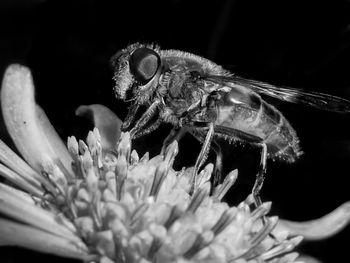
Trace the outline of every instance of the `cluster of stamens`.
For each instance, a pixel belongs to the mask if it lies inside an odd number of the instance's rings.
[[[57,166],[44,165],[44,171],[52,184],[53,192],[48,190],[47,198],[68,218],[73,221],[79,235],[89,248],[90,252],[106,262],[168,262],[174,262],[180,259],[191,262],[245,262],[250,260],[279,262],[276,257],[291,250],[300,242],[301,238],[287,239],[287,233],[275,233],[270,235],[277,222],[277,217],[265,217],[270,208],[270,203],[265,203],[251,211],[252,202],[250,197],[236,207],[230,207],[225,203],[220,201],[235,181],[237,174],[236,170],[230,173],[222,184],[218,185],[210,196],[210,179],[213,168],[212,164],[207,165],[198,176],[195,188],[191,184],[192,168],[185,168],[180,171],[174,171],[172,165],[178,150],[177,142],[172,143],[166,150],[164,156],[159,155],[151,159],[146,153],[141,159],[135,151],[131,151],[129,134],[123,134],[114,151],[106,152],[101,149],[99,131],[96,129],[88,135],[87,144],[72,137],[68,138],[68,149],[73,159],[74,177],[69,178],[63,174]],[[282,256],[292,262],[298,254],[293,253]],[[195,191],[190,195],[191,189]]]

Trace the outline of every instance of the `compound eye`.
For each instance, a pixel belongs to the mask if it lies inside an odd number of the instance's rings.
[[[149,82],[156,73],[160,65],[160,57],[155,51],[148,48],[140,48],[136,50],[135,50],[130,57],[129,64],[130,70],[133,75],[135,79],[143,85]]]

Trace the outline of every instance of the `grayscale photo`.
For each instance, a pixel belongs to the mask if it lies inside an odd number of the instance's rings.
[[[177,0],[159,1],[5,0],[0,2],[0,66],[1,78],[0,103],[0,263],[44,262],[65,263],[215,263],[318,263],[347,262],[350,234],[350,1],[294,1],[258,0],[189,1]]]

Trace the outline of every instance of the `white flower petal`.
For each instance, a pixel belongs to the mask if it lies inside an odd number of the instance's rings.
[[[305,240],[319,240],[324,239],[330,237],[334,235],[340,231],[349,224],[350,218],[350,202],[346,202],[330,213],[318,219],[308,221],[304,222],[296,222],[284,220],[280,220],[275,230],[278,231],[288,231],[291,236],[298,235],[303,236]]]
[[[16,192],[10,190],[10,187],[0,183],[0,200],[1,204],[0,209],[1,214],[4,214],[17,220],[26,223],[35,227],[59,236],[65,237],[67,239],[75,242],[80,241],[76,234],[71,231],[73,227],[71,226],[69,230],[66,226],[68,221],[64,219],[63,215],[59,217],[37,206],[31,202],[27,202],[23,197],[16,194]],[[61,219],[62,223],[59,223]]]
[[[1,164],[0,165],[0,175],[2,176],[22,189],[38,197],[43,195],[44,192],[45,191],[36,185],[33,185],[31,184],[22,177],[15,172],[9,169],[5,166]]]
[[[313,257],[305,255],[302,255],[297,258],[298,262],[309,263],[322,263],[321,261]]]
[[[22,198],[22,201],[27,203],[32,204],[34,205],[36,201],[35,200],[32,195],[29,194],[25,192],[20,190],[7,185],[1,183],[1,186],[7,188],[7,191],[12,192],[13,194],[18,196],[18,198]]]
[[[49,182],[37,172],[30,167],[26,162],[13,151],[1,140],[0,141],[0,161],[4,164],[9,168],[15,172],[29,184],[36,188],[41,189],[43,190],[41,184],[46,185],[44,186],[49,187]]]
[[[50,122],[44,111],[39,107],[41,106],[36,105],[36,112],[38,123],[40,126],[41,133],[45,135],[45,139],[47,139],[48,146],[52,152],[50,156],[60,168],[66,170],[65,175],[70,175],[71,177],[73,173],[71,163],[72,165],[72,159],[67,149],[65,142],[63,142]]]
[[[19,246],[45,253],[49,253],[61,256],[79,259],[89,261],[95,257],[88,253],[88,249],[83,242],[73,242],[70,240],[44,231],[27,225],[23,225],[19,223],[12,222],[5,219],[0,219],[0,246]]]
[[[40,171],[42,161],[48,158],[61,167],[64,166],[65,170],[72,174],[71,165],[71,158],[65,146],[57,134],[44,113],[35,103],[34,94],[34,87],[32,77],[28,68],[15,64],[9,66],[6,70],[2,84],[1,97],[1,106],[4,119],[7,129],[17,148],[24,158],[35,170]]]
[[[77,108],[76,115],[81,116],[91,116],[94,124],[98,129],[100,133],[101,137],[101,142],[103,150],[110,149],[114,149],[119,138],[121,134],[121,126],[122,122],[111,110],[104,106],[99,104],[93,104],[91,105],[83,105]]]

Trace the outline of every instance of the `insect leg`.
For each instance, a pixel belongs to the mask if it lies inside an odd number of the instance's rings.
[[[136,133],[133,138],[135,139],[150,133],[158,128],[162,122],[162,119],[158,118],[160,119],[158,119],[150,125],[147,127],[143,129],[139,130],[140,131]]]
[[[165,139],[163,143],[162,150],[161,149],[161,154],[164,154],[167,147],[175,140],[179,141],[183,136],[186,133],[187,129],[183,127],[174,127],[169,134]]]
[[[139,105],[137,104],[133,104],[135,105],[132,105],[130,110],[129,110],[127,115],[122,125],[122,131],[126,131],[129,128],[135,117],[138,109],[139,109]]]
[[[252,192],[255,203],[255,204],[257,207],[262,204],[259,193],[260,193],[261,190],[264,182],[266,169],[267,151],[267,147],[265,143],[261,143],[262,150],[261,154],[261,158],[259,168],[258,174],[257,172],[255,183],[253,187]]]
[[[140,118],[135,125],[130,131],[130,134],[131,138],[134,138],[134,135],[138,133],[151,119],[155,114],[156,112],[156,110],[160,102],[158,101],[154,101],[146,111]]]
[[[260,137],[247,133],[231,127],[226,127],[218,125],[216,125],[215,128],[215,133],[224,137],[226,136],[230,138],[234,138],[242,141],[246,141],[251,143],[259,145],[263,143],[263,139],[260,138]]]
[[[204,140],[202,148],[198,157],[197,158],[192,176],[193,187],[196,188],[196,178],[199,170],[206,160],[210,149],[211,142],[214,136],[214,125],[213,123],[209,123],[209,129]]]
[[[220,146],[215,138],[213,138],[210,146],[214,151],[216,155],[216,159],[213,174],[213,184],[214,186],[219,185],[222,172],[222,165],[223,167],[222,160],[222,151]],[[191,134],[201,142],[204,142],[205,138],[204,136],[203,136],[199,133],[191,132]]]
[[[212,148],[215,152],[216,156],[216,160],[213,173],[213,185],[215,186],[219,184],[221,179],[223,163],[222,165],[222,151],[220,146],[216,140],[214,139],[213,138],[211,146]]]
[[[252,190],[252,197],[253,195],[255,205],[258,206],[262,203],[261,202],[259,194],[263,185],[264,180],[265,176],[266,167],[267,151],[267,147],[263,139],[254,135],[250,134],[244,132],[234,128],[217,125],[215,127],[215,133],[219,136],[226,138],[223,136],[228,136],[228,137],[248,142],[261,147],[261,157],[259,169],[258,174],[257,172],[255,183]]]

